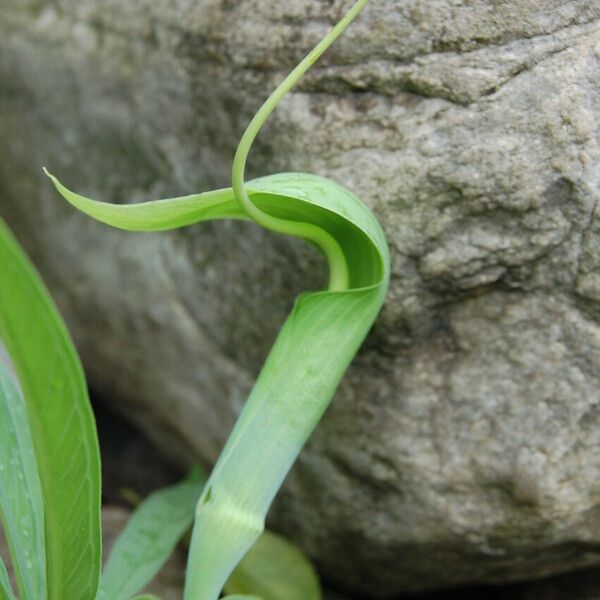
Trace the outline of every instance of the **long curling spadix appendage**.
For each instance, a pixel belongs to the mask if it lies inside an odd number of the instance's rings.
[[[369,0],[358,0],[335,26],[292,71],[273,92],[257,112],[246,129],[238,145],[232,168],[232,185],[236,198],[250,218],[267,229],[288,235],[305,238],[312,241],[321,248],[328,260],[330,272],[329,290],[345,290],[348,285],[348,267],[343,253],[337,240],[325,230],[317,225],[287,220],[269,215],[252,203],[245,190],[244,177],[246,161],[251,147],[261,128],[282,99],[321,56],[339,37],[362,10]]]
[[[248,400],[205,487],[197,508],[188,563],[185,600],[216,600],[229,574],[261,533],[268,508],[291,466],[328,405],[340,381],[382,306],[389,280],[389,258],[385,238],[375,217],[355,196],[334,182],[313,175],[298,173],[277,174],[244,183],[244,167],[250,147],[260,128],[281,99],[360,12],[368,0],[359,0],[339,23],[294,70],[268,99],[252,121],[242,139],[232,167],[233,188],[184,197],[132,205],[114,205],[98,202],[73,193],[51,176],[59,192],[77,208],[103,222],[124,229],[142,231],[170,229],[209,219],[232,218],[251,219],[270,230],[307,239],[320,248],[328,259],[330,274],[329,290],[301,295],[281,330]]]

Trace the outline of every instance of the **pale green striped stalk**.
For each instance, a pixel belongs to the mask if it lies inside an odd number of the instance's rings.
[[[123,229],[142,231],[171,229],[204,220],[224,218],[250,218],[268,229],[309,240],[322,250],[330,265],[329,290],[301,295],[281,330],[248,400],[205,487],[197,507],[187,571],[185,600],[216,600],[233,568],[259,537],[268,508],[291,466],[328,405],[342,377],[381,308],[387,289],[389,274],[389,259],[385,238],[374,216],[354,195],[333,182],[313,175],[298,173],[277,174],[244,183],[244,167],[250,147],[260,128],[282,98],[360,12],[368,0],[359,0],[339,23],[292,72],[258,111],[241,140],[233,165],[233,188],[178,198],[133,205],[113,205],[97,202],[69,191],[54,177],[50,175],[58,191],[75,206],[98,220]]]

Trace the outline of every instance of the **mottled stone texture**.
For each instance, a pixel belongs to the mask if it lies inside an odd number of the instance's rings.
[[[357,23],[282,105],[265,129],[250,159],[250,175],[294,169],[329,176],[353,190],[377,212],[389,237],[393,264],[391,291],[383,313],[271,511],[271,524],[292,536],[309,552],[329,580],[366,598],[467,582],[502,581],[543,575],[600,562],[600,220],[595,212],[600,190],[600,3],[595,0],[372,0]],[[29,247],[70,322],[93,385],[179,459],[213,461],[297,292],[324,281],[323,261],[303,244],[278,237],[245,223],[212,223],[162,235],[135,235],[111,231],[76,214],[59,200],[40,170],[44,163],[79,191],[111,201],[171,196],[227,184],[232,153],[245,124],[269,90],[347,8],[348,1],[288,0],[0,0],[0,209]]]

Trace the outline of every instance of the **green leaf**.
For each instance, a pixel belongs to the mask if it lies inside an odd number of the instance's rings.
[[[259,596],[264,600],[321,600],[322,596],[319,581],[315,570],[301,551],[294,545],[282,537],[270,532],[265,531],[235,569],[225,586],[225,592],[232,594],[247,594]]]
[[[1,556],[0,557],[0,600],[15,600],[14,592],[13,592],[7,569]]]
[[[99,578],[101,551],[100,524],[100,478],[99,453],[94,421],[82,368],[64,323],[36,271],[4,223],[0,219],[0,335],[16,370],[26,404],[44,502],[45,520],[47,591],[49,600],[89,600],[95,597]]]
[[[115,543],[102,573],[98,600],[126,600],[150,582],[171,554],[178,541],[192,524],[195,506],[200,495],[206,476],[195,467],[183,482],[153,493],[134,511],[125,528]]]
[[[37,600],[46,598],[46,574],[43,500],[24,400],[6,367],[0,361],[0,517],[9,546],[12,563],[15,573],[21,600]]]
[[[161,599],[157,596],[153,594],[144,594],[142,595],[136,596],[131,600],[159,600]]]

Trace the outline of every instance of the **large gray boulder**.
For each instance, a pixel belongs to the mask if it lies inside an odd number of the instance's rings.
[[[600,3],[592,0],[371,0],[358,22],[278,109],[251,155],[249,175],[291,170],[314,172],[338,180],[363,198],[380,217],[391,247],[393,271],[390,295],[382,314],[312,440],[294,468],[271,513],[271,524],[303,545],[329,580],[366,598],[476,581],[504,581],[539,576],[600,562],[600,221],[595,213],[600,191]],[[168,3],[149,0],[0,0],[0,210],[23,239],[52,288],[72,328],[95,390],[141,425],[172,457],[214,461],[297,292],[322,285],[324,262],[302,243],[272,235],[248,223],[212,223],[158,236],[114,232],[75,213],[60,200],[40,171],[45,164],[76,190],[110,201],[133,201],[175,195],[227,185],[232,154],[244,126],[267,93],[350,4],[317,0],[174,0]]]

